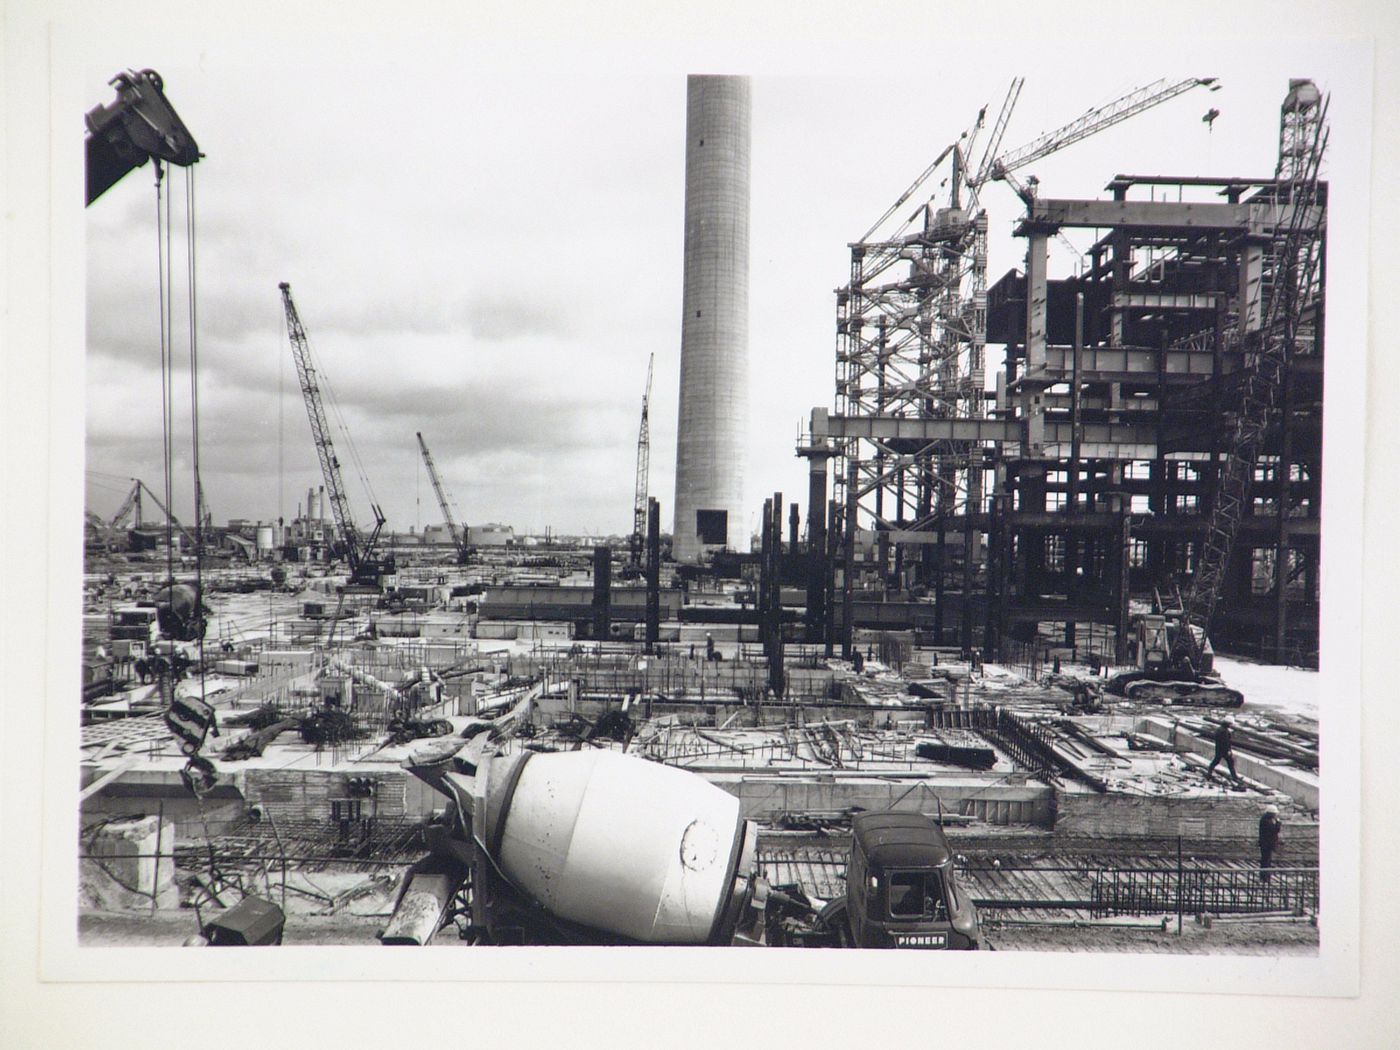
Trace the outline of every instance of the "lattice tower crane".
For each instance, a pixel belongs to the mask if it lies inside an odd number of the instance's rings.
[[[654,353],[649,358],[646,386],[642,404],[636,463],[633,528],[629,541],[629,566],[638,569],[642,568],[647,520],[647,509],[649,466],[649,401],[653,377]]]
[[[467,541],[466,530],[458,526],[450,508],[450,503],[446,495],[430,452],[420,431],[416,435],[428,474],[441,510],[444,516],[458,559],[459,565],[466,565],[469,561],[469,546]]]
[[[978,190],[990,180],[1005,181],[1027,205],[1034,198],[1036,179],[1023,184],[1013,172],[1194,88],[1204,86],[1213,91],[1220,89],[1215,77],[1195,77],[1172,81],[1163,79],[1129,92],[1108,103],[1094,108],[1058,129],[1047,133],[1029,143],[1000,155],[996,155],[1005,126],[1020,90],[1021,79],[1014,81],[990,143],[976,172],[967,177],[970,200],[976,202]],[[1059,230],[1055,236],[1077,256],[1080,252]]]
[[[288,331],[300,384],[335,521],[343,540],[350,569],[350,583],[379,586],[381,575],[394,572],[392,558],[380,560],[374,557],[375,547],[386,520],[377,503],[370,503],[376,522],[368,538],[363,538],[355,524],[343,483],[339,463],[330,434],[306,334],[293,301],[288,283],[283,281],[280,285]]]
[[[968,185],[974,191],[989,180],[1008,181],[1025,200],[1027,190],[1011,177],[1013,172],[1079,141],[1115,125],[1196,87],[1218,90],[1217,77],[1192,77],[1174,81],[1161,79],[1088,111],[1071,122],[1020,147],[997,156],[985,158],[977,173],[968,178]]]
[[[1310,80],[1293,80],[1281,110],[1279,154],[1269,211],[1274,233],[1265,251],[1258,289],[1262,299],[1258,329],[1242,334],[1236,329],[1232,340],[1242,347],[1247,368],[1206,531],[1183,609],[1182,625],[1172,643],[1172,661],[1180,667],[1201,668],[1202,646],[1197,634],[1204,638],[1216,609],[1240,525],[1250,506],[1250,490],[1263,441],[1272,417],[1289,360],[1301,340],[1304,314],[1320,292],[1317,279],[1325,225],[1325,185],[1319,178],[1328,138],[1326,119],[1328,100]],[[1285,573],[1285,565],[1275,565],[1275,574]]]
[[[958,141],[944,148],[937,157],[866,232],[860,240],[868,241],[880,226],[899,210],[950,155],[955,159],[950,203],[955,209],[961,205],[960,192],[964,185],[969,192],[968,209],[976,207],[978,190],[989,181],[1007,181],[1024,200],[1030,191],[1011,173],[1194,88],[1203,86],[1218,91],[1217,77],[1195,77],[1172,81],[1161,79],[1092,109],[1074,120],[1021,146],[997,155],[999,147],[1024,84],[1024,78],[1013,79],[980,161],[974,168],[971,161],[977,137],[984,124],[985,107],[969,131]]]

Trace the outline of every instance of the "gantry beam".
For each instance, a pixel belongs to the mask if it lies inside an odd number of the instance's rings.
[[[815,442],[827,437],[884,440],[1016,442],[1022,440],[1024,429],[1020,421],[984,419],[927,419],[889,415],[833,415],[827,409],[818,407],[812,410],[811,435]]]
[[[1214,355],[1211,351],[1168,350],[1164,361],[1160,350],[1125,347],[1082,348],[1080,352],[1079,372],[1082,382],[1117,382],[1160,377],[1170,381],[1176,379],[1197,382],[1214,375]],[[1073,348],[1049,346],[1044,350],[1044,367],[1018,377],[1017,383],[1023,384],[1036,381],[1067,382],[1073,370]],[[1222,371],[1228,373],[1241,355],[1235,353]]]
[[[1021,219],[1016,229],[1018,235],[1056,230],[1062,228],[1114,228],[1120,230],[1145,230],[1166,228],[1232,232],[1257,237],[1270,237],[1294,223],[1292,205],[1253,201],[1237,203],[1058,199],[1034,199],[1028,206],[1028,214]],[[1305,228],[1316,228],[1323,211],[1314,206],[1301,218]]]
[[[923,419],[885,415],[855,416],[833,415],[825,408],[814,408],[812,415],[812,439],[819,441],[825,438],[859,438],[878,441],[936,442],[941,441],[986,442],[1001,444],[1025,444],[1034,439],[1034,421],[994,419]],[[1081,425],[1084,458],[1125,459],[1155,458],[1156,454],[1156,427],[1138,424],[1089,422]],[[1069,448],[1073,425],[1068,421],[1044,420],[1043,435],[1033,443],[1048,448],[1059,445]]]

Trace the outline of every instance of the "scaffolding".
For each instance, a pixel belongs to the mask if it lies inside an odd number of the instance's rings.
[[[846,417],[890,417],[913,420],[982,419],[985,409],[987,214],[954,205],[943,208],[925,207],[922,229],[901,239],[852,243],[849,283],[837,292],[836,412]],[[941,599],[945,569],[955,556],[947,547],[944,523],[955,514],[979,513],[983,502],[983,467],[981,442],[940,437],[873,436],[840,438],[835,444],[834,493],[849,522],[853,513],[876,532],[873,570],[879,590],[931,586]],[[969,571],[977,556],[976,537],[970,533],[957,561]],[[847,532],[846,571],[853,566],[855,537]],[[906,562],[906,545],[918,544],[918,555]]]

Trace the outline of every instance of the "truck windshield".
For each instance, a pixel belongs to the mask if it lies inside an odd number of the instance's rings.
[[[891,873],[888,880],[888,909],[891,917],[902,919],[926,919],[947,920],[947,906],[940,877],[937,872],[907,871]]]

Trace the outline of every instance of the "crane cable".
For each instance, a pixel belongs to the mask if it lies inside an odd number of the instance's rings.
[[[192,463],[195,509],[195,574],[196,578],[194,615],[198,628],[200,699],[205,701],[205,633],[202,572],[205,541],[204,523],[205,511],[200,463],[200,433],[198,371],[196,251],[196,206],[193,165],[186,169],[186,230],[188,331],[190,362],[190,376]]]
[[[158,291],[162,424],[163,492],[166,509],[166,586],[173,606],[175,580],[174,576],[173,533],[169,510],[172,500],[172,487],[173,335],[170,314],[171,305],[170,284],[170,197],[164,193],[165,167],[158,158],[154,160],[155,178],[158,264]],[[168,675],[162,685],[162,701],[168,707],[174,700],[174,675]]]
[[[166,584],[173,614],[175,601],[174,544],[174,523],[172,515],[174,466],[174,339],[173,236],[172,193],[165,193],[165,167],[156,159],[156,181],[159,325],[161,363],[163,488],[166,523]],[[200,700],[206,700],[206,682],[203,619],[203,583],[202,576],[204,539],[199,425],[195,234],[196,228],[193,170],[185,169],[186,304],[190,360],[190,378],[192,461],[195,504],[195,601],[192,617],[198,633]],[[173,673],[167,678],[162,699],[167,706],[174,701],[175,681]]]
[[[162,429],[163,484],[165,509],[166,585],[173,614],[175,601],[173,496],[174,336],[173,297],[172,194],[164,193],[164,164],[155,157],[156,214]],[[199,474],[199,452],[196,315],[195,207],[192,169],[187,169],[185,207],[187,304],[195,507],[195,553],[196,583],[193,616],[198,629],[200,701],[206,703],[202,570],[203,540],[202,490]],[[180,774],[194,796],[205,831],[211,883],[217,878],[217,870],[201,794],[212,786],[213,764],[195,753]],[[162,681],[161,698],[167,709],[174,705],[176,681],[173,666]]]
[[[319,356],[308,340],[306,345],[316,375],[317,385],[321,391],[323,403],[328,405],[335,429],[339,432],[340,445],[348,453],[349,461],[369,502],[376,521],[379,517],[379,504],[358,449],[344,416],[339,400],[329,376],[321,364]],[[355,531],[360,532],[358,525],[354,525]]]

